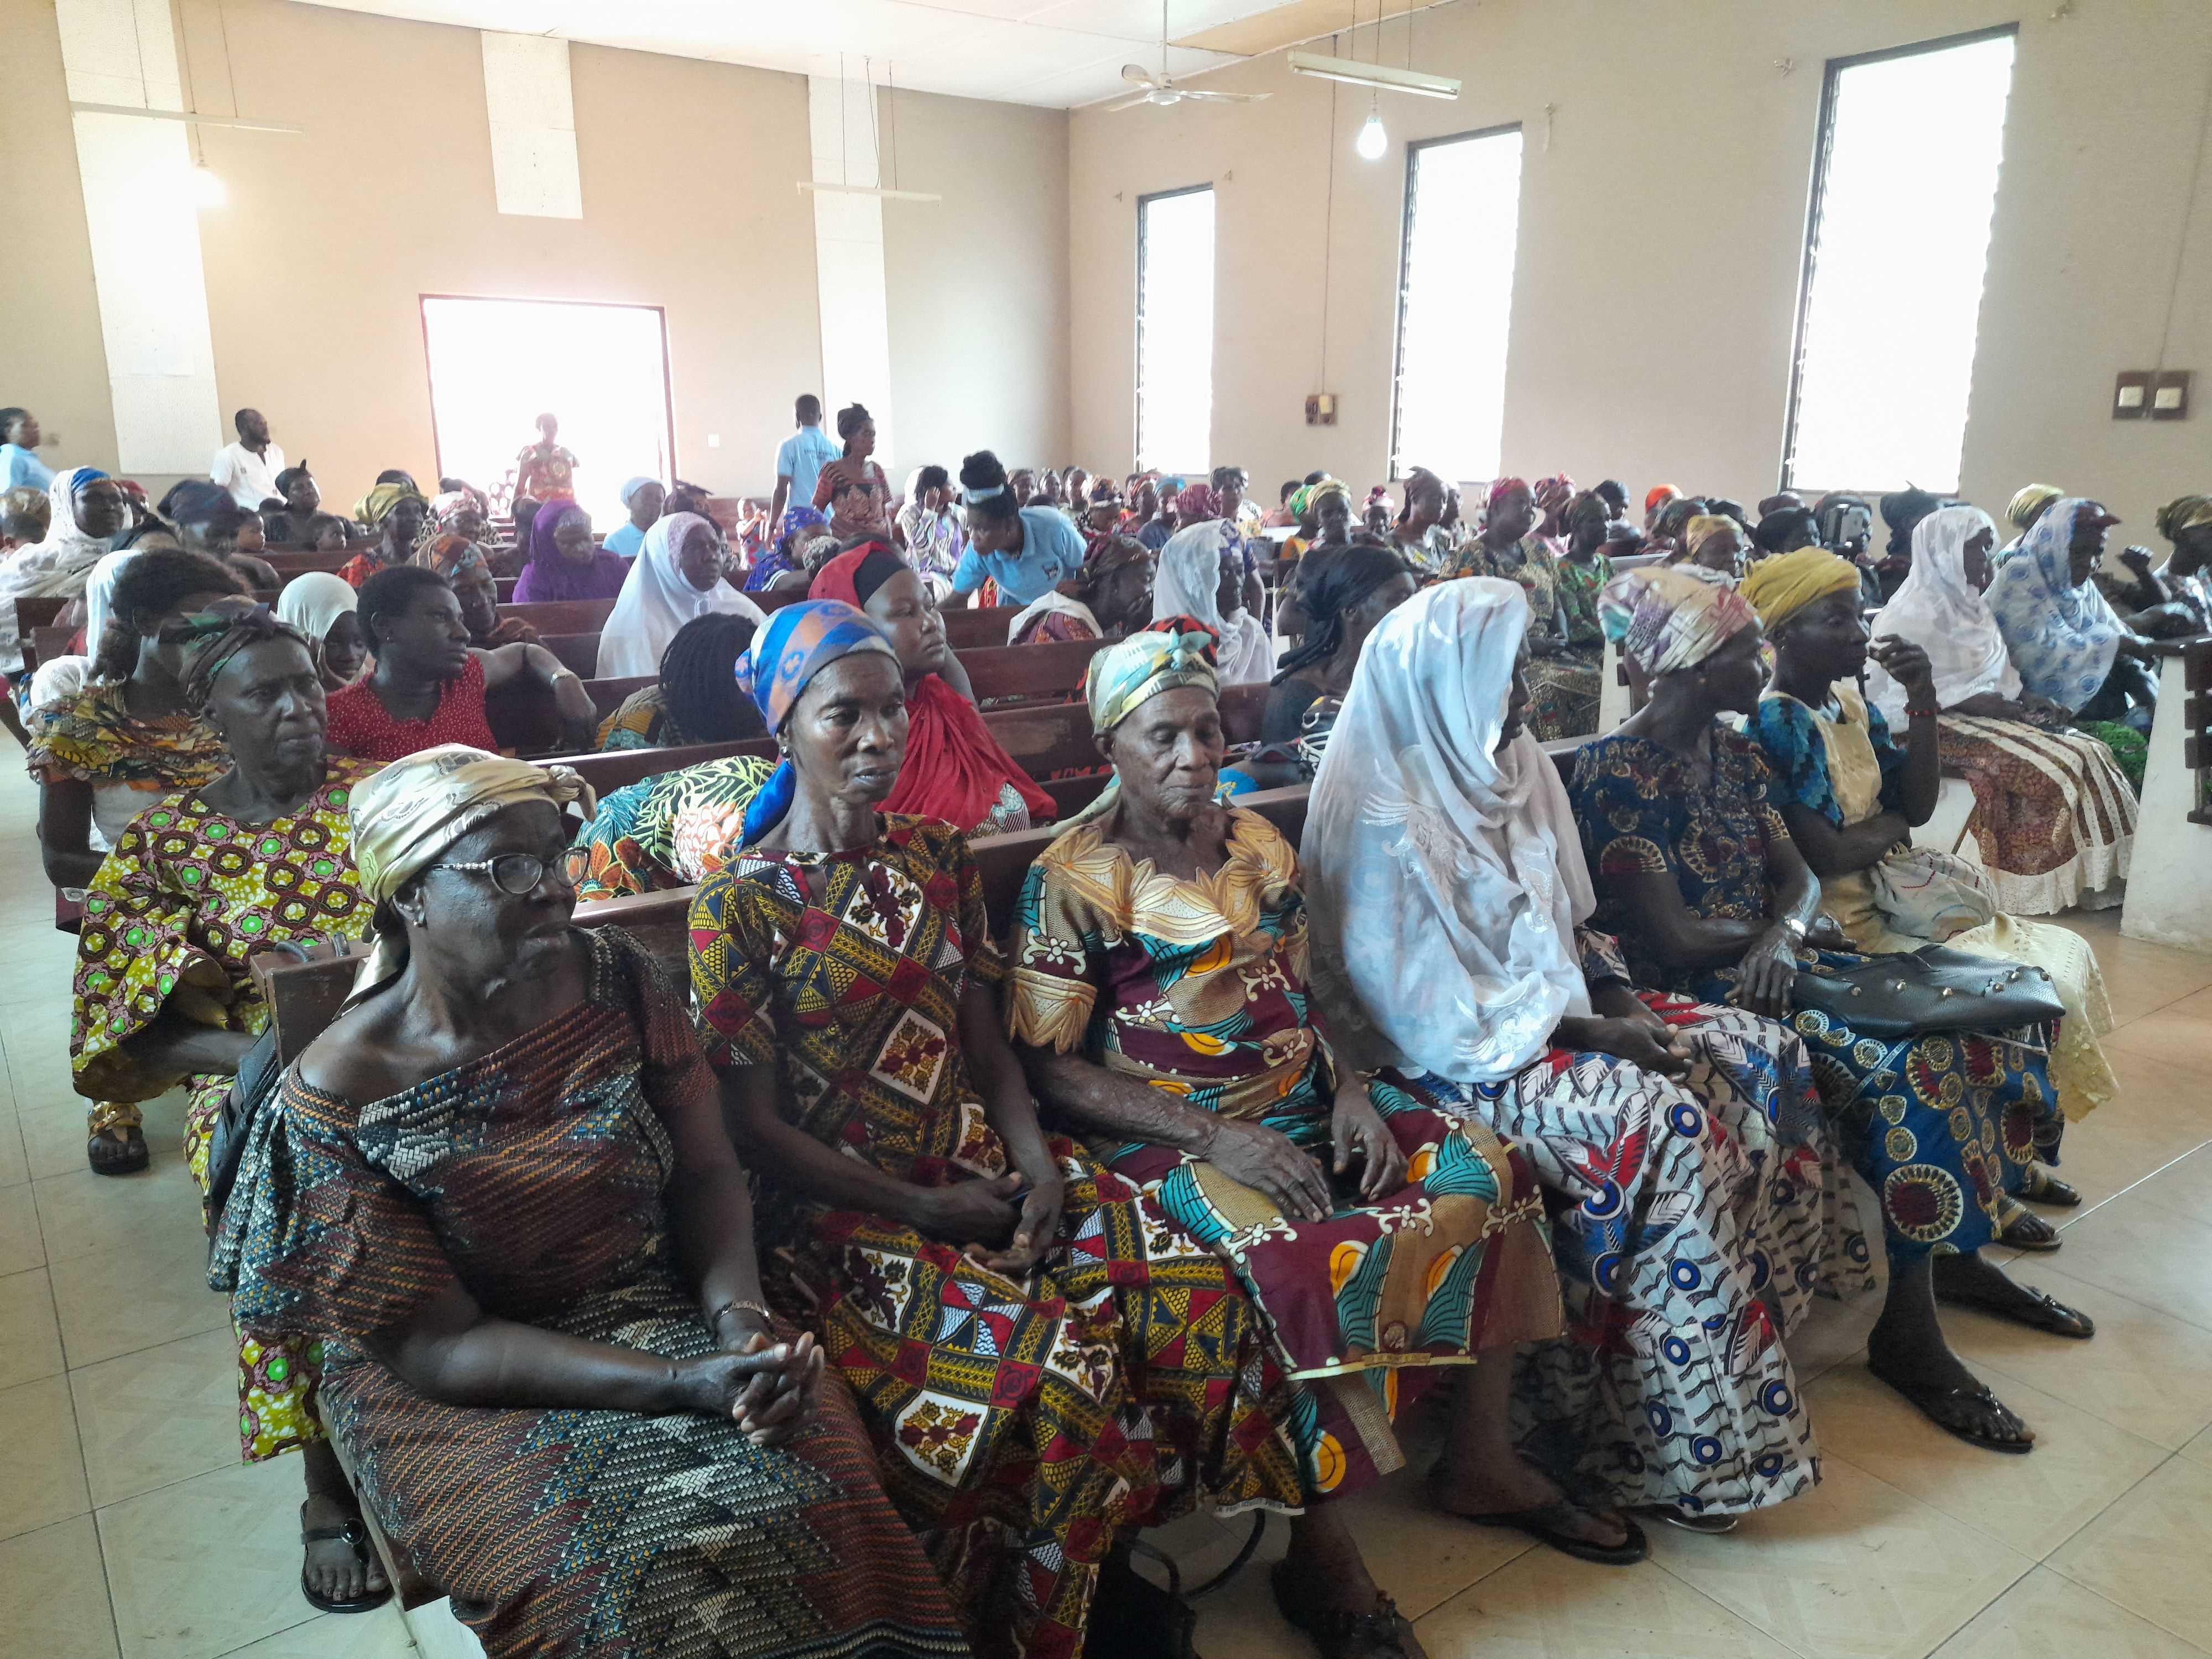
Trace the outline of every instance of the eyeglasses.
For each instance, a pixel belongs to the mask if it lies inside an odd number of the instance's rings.
[[[549,873],[556,875],[565,886],[574,890],[589,870],[591,854],[587,848],[571,847],[550,858],[517,852],[483,860],[437,863],[427,867],[489,875],[494,885],[511,896],[526,896],[536,890]]]

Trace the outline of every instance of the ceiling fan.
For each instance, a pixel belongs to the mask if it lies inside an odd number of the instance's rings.
[[[1272,95],[1266,93],[1230,93],[1182,85],[1174,81],[1168,73],[1167,60],[1169,40],[1169,0],[1162,0],[1161,68],[1157,76],[1136,64],[1125,64],[1121,70],[1123,80],[1145,89],[1105,106],[1111,112],[1146,105],[1170,106],[1186,100],[1224,103],[1256,101]]]

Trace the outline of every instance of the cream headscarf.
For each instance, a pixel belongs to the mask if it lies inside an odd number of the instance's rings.
[[[664,515],[648,529],[601,633],[597,669],[599,677],[611,678],[658,675],[662,654],[678,631],[696,617],[715,612],[732,612],[746,617],[758,629],[765,624],[766,615],[755,602],[721,580],[704,592],[693,586],[679,568],[677,555],[684,538],[696,526],[713,533],[712,523],[700,515],[679,513]]]
[[[1214,629],[1219,638],[1217,650],[1219,682],[1223,687],[1268,682],[1274,672],[1274,648],[1263,623],[1241,604],[1225,617],[1218,605],[1222,539],[1218,521],[1207,520],[1178,532],[1161,549],[1156,577],[1153,616],[1156,623],[1179,616],[1193,617]]]
[[[1554,765],[1527,729],[1498,752],[1529,607],[1513,581],[1472,577],[1431,586],[1387,617],[1367,641],[1314,783],[1301,847],[1312,931],[1312,979],[1332,1039],[1355,1068],[1395,1065],[1470,1083],[1508,1079],[1543,1053],[1561,1016],[1591,1012],[1574,932],[1595,903],[1567,795]]]
[[[1987,692],[2014,698],[2021,690],[2002,634],[1983,593],[1968,580],[1964,562],[1966,545],[1984,531],[1994,537],[1995,525],[1987,514],[1969,505],[1942,508],[1922,520],[1913,532],[1911,571],[1893,598],[1871,622],[1874,636],[1894,635],[1923,647],[1930,660],[1937,708],[1947,709]],[[1905,720],[1905,690],[1877,663],[1869,662],[1866,687],[1871,699],[1894,726]]]
[[[302,573],[291,578],[280,591],[275,611],[277,618],[301,632],[308,641],[319,667],[323,664],[324,647],[328,634],[341,616],[358,611],[358,591],[341,577],[326,571]],[[354,678],[357,681],[370,671],[367,655]]]
[[[447,744],[419,751],[387,765],[352,790],[350,804],[353,853],[361,891],[372,905],[381,903],[441,857],[453,844],[508,806],[539,800],[562,809],[573,802],[588,817],[597,804],[593,790],[568,767],[539,767],[461,744]],[[395,976],[408,959],[404,934],[380,934],[356,984],[356,995]]]

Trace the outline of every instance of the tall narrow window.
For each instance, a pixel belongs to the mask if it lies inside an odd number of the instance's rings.
[[[1211,185],[1141,198],[1139,204],[1139,252],[1137,399],[1137,455],[1139,468],[1203,474],[1210,466],[1214,275],[1214,200]]]
[[[1814,184],[1784,481],[1790,488],[1892,489],[1908,483],[1940,491],[1957,489],[2014,46],[2009,27],[1828,64]]]
[[[1516,246],[1522,138],[1518,127],[1412,144],[1409,150],[1397,346],[1392,469],[1400,477],[1418,465],[1450,479],[1489,479],[1500,464],[1508,334]]]

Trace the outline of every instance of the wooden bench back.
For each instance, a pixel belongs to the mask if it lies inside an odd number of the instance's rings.
[[[301,964],[274,956],[256,957],[253,965],[276,1025],[280,1058],[289,1064],[327,1027],[351,992],[360,963],[357,956]],[[636,937],[681,985],[688,980],[688,911],[696,890],[685,888],[577,907],[574,920],[583,927],[620,927]],[[993,933],[1002,937],[1010,926],[1019,889],[1032,863],[1058,832],[1048,827],[1008,835],[978,838],[969,844],[981,872]],[[1248,794],[1238,804],[1265,817],[1295,846],[1302,832],[1308,792],[1302,787]]]
[[[516,618],[536,629],[542,635],[569,635],[595,633],[603,629],[617,601],[611,599],[536,601],[526,603],[501,603],[497,609],[501,619]]]
[[[336,572],[363,550],[358,548],[329,552],[320,552],[311,550],[283,550],[271,547],[265,550],[264,557],[280,574],[286,576],[316,571]]]

